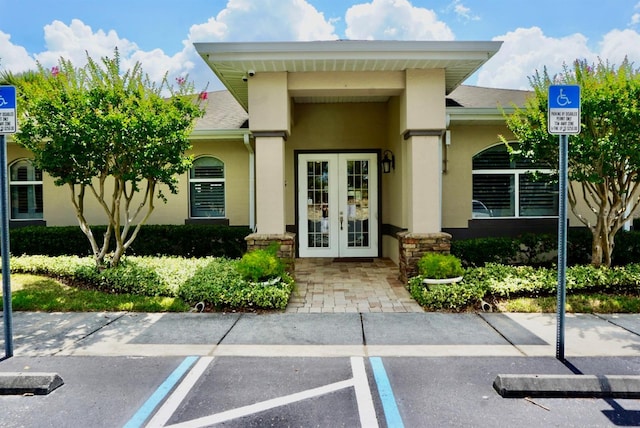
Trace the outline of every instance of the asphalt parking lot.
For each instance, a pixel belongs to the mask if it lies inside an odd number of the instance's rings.
[[[0,395],[2,426],[13,427],[232,426],[320,427],[389,426],[421,427],[430,426],[640,426],[640,401],[635,399],[589,398],[502,398],[491,385],[498,373],[579,375],[583,374],[636,375],[640,372],[639,316],[572,316],[567,319],[567,363],[554,359],[554,317],[515,314],[342,314],[307,315],[295,314],[43,314],[17,313],[15,319],[15,356],[0,362],[2,372],[56,372],[63,378],[65,384],[47,395]]]

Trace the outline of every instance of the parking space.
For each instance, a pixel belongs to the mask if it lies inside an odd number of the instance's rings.
[[[51,357],[47,358],[13,358],[2,363],[5,370],[33,370],[58,372],[66,383],[47,396],[0,396],[0,411],[3,427],[67,426],[71,424],[98,427],[194,427],[225,426],[236,427],[281,426],[381,427],[390,426],[420,427],[427,426],[568,426],[597,427],[640,423],[640,400],[557,399],[504,399],[493,390],[492,381],[500,373],[523,374],[568,374],[577,369],[584,374],[601,373],[604,366],[609,374],[636,374],[640,369],[640,357],[574,358],[570,367],[550,357],[389,357],[311,358],[289,357]],[[179,376],[172,379],[185,361],[189,363]]]
[[[100,427],[185,426],[383,426],[599,426],[640,424],[640,400],[558,399],[504,399],[493,390],[493,381],[498,374],[586,374],[637,375],[640,371],[640,318],[636,315],[567,315],[567,364],[554,359],[555,324],[552,314],[441,314],[435,313],[291,314],[20,314],[15,317],[16,356],[0,363],[4,372],[57,372],[66,383],[47,396],[0,396],[2,427],[79,425]]]

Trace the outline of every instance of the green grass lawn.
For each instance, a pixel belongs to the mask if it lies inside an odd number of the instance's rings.
[[[11,274],[12,309],[18,311],[70,312],[117,311],[150,312],[181,312],[189,310],[189,306],[179,299],[168,297],[149,297],[126,294],[113,294],[67,286],[56,280],[44,276],[25,274]]]
[[[26,274],[11,274],[12,308],[16,311],[69,312],[118,311],[147,312],[182,312],[187,311],[191,308],[178,298],[164,297],[149,297],[126,294],[114,294],[72,287],[45,276]],[[640,297],[619,295],[595,294],[591,295],[568,295],[566,299],[566,311],[570,313],[640,313]],[[556,312],[556,297],[540,297],[538,298],[518,298],[496,302],[494,306],[500,312],[517,312],[552,313]]]
[[[601,294],[591,294],[587,295],[570,295],[566,296],[566,312],[573,313],[640,313],[640,297],[636,296],[615,295]],[[518,298],[497,302],[495,306],[500,312],[511,312],[552,313],[556,312],[557,297],[539,297],[537,298]]]

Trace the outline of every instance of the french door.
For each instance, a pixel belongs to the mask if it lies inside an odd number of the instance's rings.
[[[299,253],[300,257],[376,257],[378,253],[378,222],[377,155],[373,153],[321,153],[317,154],[298,154],[298,183]]]

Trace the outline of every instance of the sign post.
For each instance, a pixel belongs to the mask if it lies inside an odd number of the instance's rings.
[[[566,263],[567,211],[568,167],[568,134],[578,135],[580,131],[580,87],[576,85],[551,85],[548,91],[548,132],[553,135],[559,135],[559,212],[558,235],[558,275],[557,298],[557,331],[556,356],[558,360],[564,361],[564,345],[565,339],[564,335],[566,290]]]
[[[0,208],[0,242],[2,277],[3,310],[5,348],[5,358],[13,357],[12,310],[12,302],[10,278],[9,220],[7,156],[5,134],[15,133],[17,129],[17,105],[16,88],[12,86],[0,86]]]

